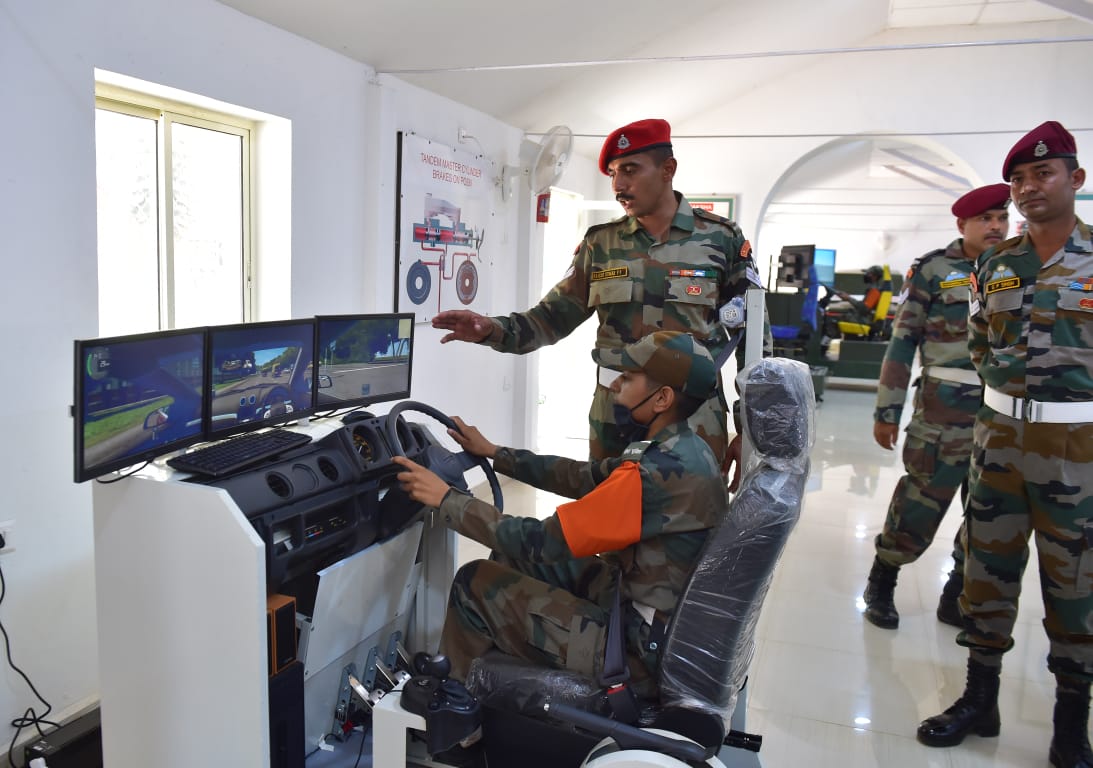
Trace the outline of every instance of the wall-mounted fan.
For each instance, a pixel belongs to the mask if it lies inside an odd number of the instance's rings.
[[[549,129],[539,142],[525,141],[521,149],[521,166],[504,166],[499,182],[503,199],[508,199],[512,192],[511,185],[513,179],[521,177],[525,178],[529,189],[533,194],[540,194],[546,191],[560,179],[569,160],[572,146],[572,131],[566,126],[558,125]]]

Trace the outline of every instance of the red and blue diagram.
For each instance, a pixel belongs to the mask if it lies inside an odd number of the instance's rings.
[[[419,258],[409,268],[406,275],[406,290],[408,298],[416,305],[421,305],[428,299],[432,288],[432,267],[436,267],[440,281],[437,292],[437,306],[439,312],[441,304],[441,287],[444,282],[455,280],[456,296],[462,304],[468,305],[475,299],[479,285],[478,269],[475,262],[481,262],[479,252],[484,236],[484,229],[469,228],[461,219],[461,209],[449,201],[434,198],[427,192],[425,199],[423,222],[413,224],[412,238],[430,258]]]

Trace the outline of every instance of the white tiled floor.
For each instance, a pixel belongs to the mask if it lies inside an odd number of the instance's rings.
[[[933,545],[918,562],[902,570],[895,598],[902,620],[897,632],[877,629],[862,619],[860,598],[873,557],[873,538],[883,523],[888,501],[902,469],[898,453],[880,450],[871,439],[874,392],[827,389],[817,411],[817,436],[810,483],[802,515],[776,572],[757,631],[758,645],[751,671],[747,729],[765,737],[760,757],[764,767],[932,766],[958,768],[1047,766],[1055,682],[1046,669],[1047,642],[1040,623],[1043,617],[1034,557],[1026,574],[1015,648],[1005,656],[1000,702],[1003,726],[998,739],[968,738],[962,746],[932,750],[914,741],[918,722],[950,705],[963,691],[966,652],[954,644],[957,629],[938,623],[934,614],[938,597],[951,565],[951,541],[960,521],[956,505],[947,517]],[[560,500],[511,481],[504,484],[507,513],[549,515]],[[461,540],[460,561],[485,555],[484,551],[472,542]],[[580,445],[568,454],[580,456]]]

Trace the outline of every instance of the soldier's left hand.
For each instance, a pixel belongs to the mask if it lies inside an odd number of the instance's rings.
[[[411,499],[431,507],[438,507],[451,487],[432,471],[420,465],[405,457],[395,456],[391,460],[406,470],[395,475],[400,484],[401,489],[409,495]]]

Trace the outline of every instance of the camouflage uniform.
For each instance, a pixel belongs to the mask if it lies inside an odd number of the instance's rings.
[[[906,429],[903,459],[906,471],[895,487],[882,531],[875,539],[877,557],[887,565],[900,566],[917,560],[932,541],[957,489],[966,483],[972,451],[972,425],[981,401],[981,386],[939,379],[952,372],[937,369],[960,369],[974,376],[967,345],[968,285],[974,262],[964,255],[962,238],[957,238],[945,250],[936,250],[916,260],[908,273],[880,374],[875,419],[878,423],[900,424],[916,351],[920,354],[923,376],[916,384],[913,415]],[[958,574],[963,568],[962,526],[954,542],[953,557]]]
[[[1042,263],[1027,235],[1004,242],[981,258],[971,296],[969,347],[985,386],[984,400],[974,425],[974,448],[967,522],[969,541],[961,606],[966,625],[957,642],[970,648],[972,661],[994,668],[1001,664],[999,652],[1011,648],[1022,575],[1029,556],[1028,539],[1034,531],[1046,617],[1043,623],[1050,641],[1048,667],[1058,675],[1093,680],[1093,418],[1043,413],[1054,422],[1015,418],[997,411],[990,403],[1001,395],[1053,404],[1093,402],[1093,244],[1089,227],[1079,220],[1065,247]]]
[[[496,551],[502,561],[476,561],[460,568],[453,583],[439,650],[452,660],[453,674],[463,678],[472,660],[493,647],[544,666],[598,676],[602,667],[606,626],[619,574],[632,684],[638,694],[650,694],[658,655],[647,647],[651,622],[668,622],[709,530],[728,508],[727,492],[710,449],[684,422],[662,429],[651,441],[629,445],[622,456],[589,463],[501,447],[494,458],[494,468],[499,472],[556,494],[596,501],[596,515],[618,501],[600,485],[629,465],[640,473],[640,504],[640,511],[631,509],[640,527],[627,547],[588,557],[563,514],[565,504],[547,520],[503,515],[493,506],[454,489],[446,495],[438,511],[446,525]]]
[[[524,354],[564,338],[595,312],[599,320],[596,349],[616,349],[659,329],[686,331],[703,343],[715,360],[728,341],[718,318],[718,308],[751,286],[761,287],[747,241],[735,223],[692,207],[678,192],[679,206],[666,241],[659,244],[630,216],[588,229],[564,278],[531,310],[491,319],[503,331],[500,340],[484,342],[501,352]],[[625,445],[613,428],[611,392],[597,382],[590,413],[590,455],[594,460],[620,454]],[[721,383],[714,394],[689,420],[693,429],[709,443],[720,463],[727,449],[726,398]],[[767,326],[764,347],[767,355],[772,345]]]

